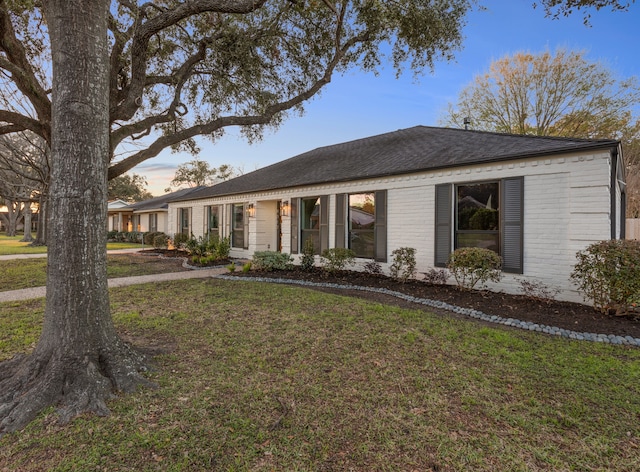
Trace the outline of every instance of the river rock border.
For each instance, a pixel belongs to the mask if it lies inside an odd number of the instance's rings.
[[[488,315],[478,310],[460,307],[443,302],[429,299],[410,296],[399,292],[381,288],[343,284],[323,283],[280,278],[258,277],[245,278],[227,275],[218,275],[213,278],[228,280],[262,282],[300,285],[305,286],[338,289],[355,290],[382,293],[410,302],[424,305],[434,308],[442,309],[483,321],[531,331],[539,332],[559,337],[576,340],[596,342],[618,345],[628,345],[640,347],[640,338],[635,338],[631,336],[624,336],[579,332],[546,325],[493,315]]]

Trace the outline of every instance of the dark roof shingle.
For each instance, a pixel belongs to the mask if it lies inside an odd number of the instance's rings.
[[[188,200],[309,185],[404,174],[422,171],[527,157],[566,153],[576,151],[617,146],[618,140],[589,140],[568,138],[515,135],[436,127],[417,126],[409,128],[343,143],[318,148],[238,177],[181,197],[174,198],[169,201]]]

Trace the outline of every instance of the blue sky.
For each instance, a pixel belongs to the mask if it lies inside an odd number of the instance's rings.
[[[467,17],[462,50],[457,53],[455,61],[436,63],[434,72],[427,71],[416,80],[410,70],[397,80],[392,67],[384,67],[378,76],[353,69],[342,76],[335,76],[330,84],[306,106],[306,114],[301,117],[293,116],[276,131],[268,131],[261,142],[249,146],[234,128],[227,129],[225,136],[214,144],[205,139],[198,140],[202,151],[199,157],[214,166],[229,164],[240,168],[246,173],[315,148],[418,125],[437,126],[449,103],[455,102],[460,91],[473,80],[474,76],[486,70],[492,61],[519,51],[539,52],[561,48],[585,51],[587,59],[602,62],[621,78],[640,77],[640,29],[640,4],[634,3],[626,13],[615,13],[605,10],[591,12],[590,27],[584,26],[581,14],[555,20],[545,18],[542,9],[532,9],[533,0],[481,0],[487,10],[473,12]],[[194,158],[188,154],[174,154],[165,150],[161,155],[134,168],[132,172],[145,176],[153,195],[162,195],[178,165]],[[636,110],[640,113],[640,103]]]

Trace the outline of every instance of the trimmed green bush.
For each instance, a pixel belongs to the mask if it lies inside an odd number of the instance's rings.
[[[502,259],[496,252],[483,248],[467,247],[465,248],[459,248],[450,254],[447,266],[449,270],[453,275],[458,286],[467,290],[471,290],[480,282],[482,287],[489,281],[498,282],[501,278]]]
[[[626,314],[630,308],[640,304],[640,242],[632,240],[606,240],[592,244],[576,254],[577,262],[571,275],[571,279],[576,283],[586,301],[591,301],[595,309],[603,313],[613,312],[619,315]]]
[[[416,274],[416,257],[415,259],[416,248],[404,247],[392,251],[393,261],[390,267],[390,273],[391,277],[403,283],[412,278],[415,278]]]
[[[315,262],[315,250],[314,243],[312,238],[305,239],[305,241],[302,253],[301,260],[301,266],[302,270],[306,271],[310,271],[314,268]]]
[[[323,269],[328,272],[344,271],[347,265],[354,265],[356,256],[353,250],[345,248],[331,248],[323,251],[321,257],[321,262],[323,265]]]
[[[186,248],[186,244],[189,240],[190,239],[189,235],[188,235],[184,233],[178,233],[174,235],[173,241],[173,245],[178,249],[184,249]]]
[[[252,263],[253,268],[258,271],[267,271],[288,270],[294,267],[292,263],[293,259],[289,254],[275,251],[258,251],[253,254]]]
[[[168,247],[169,239],[168,235],[167,235],[163,233],[158,233],[153,239],[153,247],[157,249],[165,249]]]
[[[155,231],[157,232],[149,232],[145,233],[144,238],[143,240],[145,245],[151,246],[155,243],[154,242],[155,237],[159,235],[164,234],[163,232],[159,232]]]

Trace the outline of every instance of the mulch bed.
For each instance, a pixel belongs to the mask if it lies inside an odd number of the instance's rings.
[[[532,322],[579,332],[625,336],[640,338],[640,314],[629,316],[604,315],[583,304],[555,301],[537,301],[524,296],[475,290],[465,291],[449,285],[432,285],[416,280],[412,280],[402,283],[388,277],[349,271],[335,274],[330,276],[321,271],[304,272],[298,269],[289,271],[267,272],[234,272],[233,275],[240,277],[267,277],[306,280],[311,282],[332,283],[383,288],[404,293],[411,296],[441,301],[456,306],[478,310],[486,314]],[[324,292],[329,292],[364,297],[369,300],[406,307],[421,308],[430,311],[438,311],[419,304],[404,301],[391,296],[373,292],[363,292],[352,290],[321,288]],[[450,312],[439,311],[456,317]]]

